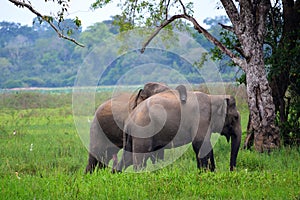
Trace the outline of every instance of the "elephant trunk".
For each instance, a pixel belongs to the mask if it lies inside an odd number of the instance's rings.
[[[233,171],[236,166],[236,161],[240,145],[241,141],[241,128],[239,125],[234,132],[236,133],[231,136],[231,148],[230,165],[230,171]]]

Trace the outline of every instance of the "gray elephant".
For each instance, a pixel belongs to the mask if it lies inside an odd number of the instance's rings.
[[[232,96],[222,95],[210,95],[199,92],[187,92],[188,97],[185,104],[180,104],[177,94],[169,90],[150,97],[137,106],[137,107],[129,116],[124,129],[124,133],[125,139],[123,155],[117,166],[116,170],[120,172],[132,164],[136,170],[140,169],[146,166],[147,158],[154,152],[158,150],[171,148],[181,146],[192,142],[193,149],[196,155],[197,165],[198,168],[208,168],[208,159],[210,159],[210,170],[214,172],[215,166],[212,144],[210,140],[212,132],[217,132],[226,137],[228,142],[231,140],[230,170],[232,171],[235,167],[241,139],[241,132],[240,115],[236,107],[235,100]]]
[[[130,112],[140,103],[149,97],[153,95],[164,91],[171,90],[168,86],[162,83],[152,82],[145,84],[143,89],[139,90],[138,94],[133,95],[127,94],[122,94],[111,99],[105,102],[99,106],[95,113],[95,116],[91,124],[90,131],[90,135],[89,154],[88,163],[85,170],[85,173],[92,173],[98,164],[99,169],[108,166],[109,160],[113,159],[113,166],[117,165],[117,157],[116,155],[123,146],[123,132],[124,122],[127,118]],[[180,85],[177,89],[181,94],[181,101],[184,102],[186,101],[187,94],[185,86]],[[163,151],[155,157],[163,159]]]

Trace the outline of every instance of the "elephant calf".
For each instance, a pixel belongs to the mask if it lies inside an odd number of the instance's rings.
[[[241,138],[241,133],[240,116],[235,104],[235,100],[232,96],[222,95],[210,95],[199,92],[187,92],[187,100],[185,104],[181,104],[177,95],[169,91],[165,91],[154,95],[139,104],[136,109],[131,112],[126,123],[124,128],[126,140],[122,157],[116,168],[117,171],[121,171],[133,163],[134,169],[138,170],[146,166],[146,160],[154,151],[181,146],[191,142],[196,156],[198,168],[207,167],[209,157],[211,164],[210,169],[214,172],[215,166],[212,146],[210,140],[212,132],[217,132],[226,137],[228,142],[231,138],[230,170],[233,170],[236,165],[236,159],[238,154]]]
[[[106,167],[111,159],[114,161],[113,166],[117,165],[117,157],[116,155],[123,146],[123,132],[124,122],[127,118],[130,112],[140,103],[149,97],[153,95],[164,91],[171,90],[168,86],[162,83],[151,82],[144,85],[144,88],[139,91],[137,95],[124,94],[111,98],[113,99],[108,100],[99,106],[95,113],[95,116],[91,124],[90,131],[90,135],[89,156],[88,163],[86,167],[85,173],[92,173],[97,165],[101,168]],[[180,98],[182,102],[185,102],[187,97],[186,92],[186,88],[180,84],[177,89],[180,94]],[[157,157],[162,158],[164,154],[158,154]]]

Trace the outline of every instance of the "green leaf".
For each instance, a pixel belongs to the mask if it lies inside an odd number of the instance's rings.
[[[78,27],[82,26],[81,25],[81,20],[76,16],[75,20],[74,21],[75,25]]]

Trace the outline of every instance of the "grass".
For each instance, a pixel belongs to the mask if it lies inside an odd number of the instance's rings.
[[[110,169],[100,170],[91,175],[84,175],[88,152],[82,143],[76,131],[72,115],[71,100],[71,94],[55,94],[20,93],[16,94],[1,94],[0,121],[0,199],[300,199],[300,161],[299,157],[300,149],[296,147],[284,147],[269,154],[261,154],[254,151],[240,150],[237,162],[237,170],[229,173],[229,162],[230,146],[223,137],[219,139],[214,148],[216,163],[216,173],[197,171],[194,153],[191,148],[181,157],[172,164],[162,169],[152,172],[111,174]],[[247,124],[248,112],[245,108],[240,107],[242,118],[242,125],[244,132]],[[108,95],[99,94],[98,103],[106,99]],[[17,130],[17,134],[13,136],[13,130]]]

